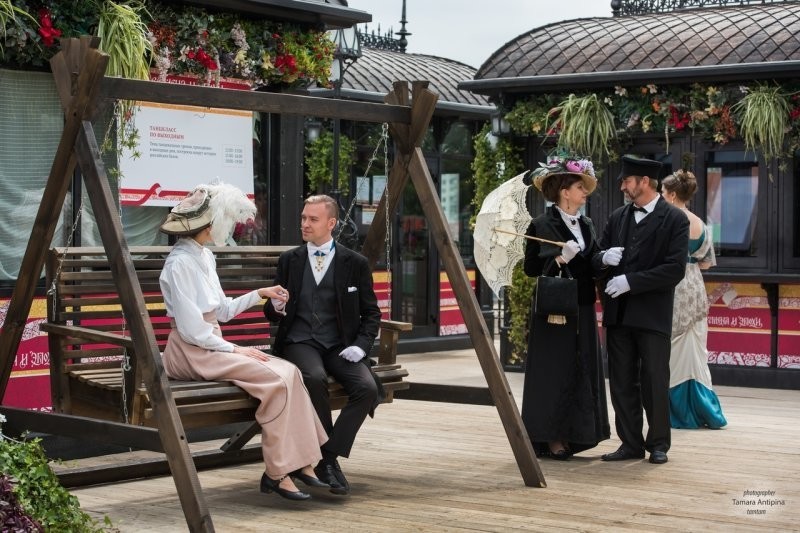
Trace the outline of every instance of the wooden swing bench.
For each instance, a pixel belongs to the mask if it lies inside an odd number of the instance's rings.
[[[55,287],[48,294],[48,321],[40,326],[49,336],[52,405],[54,412],[149,427],[157,427],[152,404],[141,374],[131,337],[121,311],[120,300],[104,249],[96,247],[51,248],[46,265],[48,287]],[[184,428],[207,427],[239,422],[252,422],[258,402],[238,387],[226,381],[199,382],[170,380],[169,385]],[[268,284],[274,278],[279,254],[290,247],[247,247],[215,248],[219,278],[226,295],[234,296]],[[158,281],[165,259],[171,248],[164,246],[131,247],[131,254],[159,349],[163,351],[171,328]],[[373,369],[387,392],[383,403],[393,402],[393,391],[408,389],[408,371],[396,363],[399,332],[411,330],[411,324],[384,320],[381,324],[377,362]],[[269,350],[271,327],[258,304],[221,326],[223,337],[236,344]],[[341,385],[330,377],[329,388],[332,409],[339,409],[347,403],[347,396]],[[123,371],[123,361],[128,359],[130,368]],[[247,438],[256,434],[253,428]]]

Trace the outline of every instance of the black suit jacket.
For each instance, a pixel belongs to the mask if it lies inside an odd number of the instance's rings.
[[[625,326],[653,330],[671,336],[674,288],[684,278],[688,252],[689,222],[684,213],[659,197],[654,210],[639,224],[645,224],[637,234],[637,238],[628,242],[628,236],[632,235],[636,224],[633,214],[633,203],[614,210],[609,219],[599,242],[600,251],[593,258],[596,269],[604,269],[605,280],[624,273],[630,286],[630,291],[616,298],[612,298],[603,292],[602,297],[604,311],[603,326]],[[615,246],[625,246],[621,263],[613,268],[602,265],[602,251]]]
[[[331,304],[336,306],[336,312],[341,344],[345,346],[356,345],[369,355],[380,326],[381,314],[373,288],[372,274],[370,266],[366,258],[337,243],[333,260],[334,285],[336,290],[336,301]],[[281,254],[274,283],[283,286],[289,291],[290,297],[285,309],[285,316],[275,311],[269,299],[264,307],[265,316],[272,322],[279,322],[279,326],[273,346],[273,353],[281,355],[288,332],[296,316],[297,306],[302,289],[302,280],[308,258],[307,246],[305,244]]]

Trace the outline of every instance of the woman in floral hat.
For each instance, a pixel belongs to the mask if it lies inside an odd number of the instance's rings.
[[[225,322],[269,297],[285,303],[291,295],[281,286],[263,287],[234,298],[226,297],[220,285],[214,256],[205,244],[225,245],[237,225],[255,217],[256,207],[240,189],[228,184],[199,185],[172,210],[161,227],[162,232],[180,237],[167,258],[159,280],[172,327],[163,355],[164,368],[168,376],[176,379],[202,381],[228,380],[261,402],[254,415],[262,428],[261,440],[265,469],[260,484],[261,492],[274,492],[290,500],[307,500],[311,495],[297,489],[292,479],[298,479],[308,486],[330,488],[315,476],[312,465],[321,459],[320,446],[329,439],[316,414],[298,368],[288,361],[268,355],[253,347],[235,345],[222,338],[218,322]]]
[[[566,460],[576,453],[593,447],[610,436],[603,371],[596,324],[595,307],[596,293],[591,258],[598,249],[593,221],[579,213],[597,184],[591,160],[571,156],[552,156],[533,173],[533,184],[552,205],[532,222],[527,232],[529,236],[565,243],[563,247],[534,240],[528,241],[524,263],[525,273],[529,276],[558,276],[560,272],[577,279],[579,315],[555,321],[532,312],[530,327],[522,406],[522,418],[538,456]]]

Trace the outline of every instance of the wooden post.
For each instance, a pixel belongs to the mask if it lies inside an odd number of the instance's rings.
[[[81,41],[75,39],[51,60],[56,81],[67,87],[58,91],[65,111],[65,123],[42,198],[21,265],[0,337],[0,402],[4,396],[15,358],[30,310],[36,285],[43,267],[48,246],[52,240],[76,163],[73,150],[84,117],[90,117],[95,107],[95,101],[99,93],[99,82],[103,77],[109,56],[96,51],[96,43],[85,39]],[[72,79],[75,72],[67,60],[71,55],[73,64],[81,46],[86,50],[85,57],[81,56],[77,62],[83,62],[76,79]],[[74,97],[70,89],[74,84],[75,88]]]
[[[168,384],[155,336],[138,279],[120,221],[91,123],[83,122],[83,130],[76,143],[76,152],[102,240],[116,284],[134,345],[134,352],[153,406],[159,432],[188,526],[190,531],[211,532],[214,528],[202,491],[183,427]]]
[[[489,390],[504,427],[524,481],[527,486],[546,487],[545,480],[535,456],[528,434],[524,427],[518,410],[475,295],[469,282],[463,262],[453,240],[435,187],[420,147],[436,105],[437,96],[427,89],[427,82],[414,82],[412,90],[413,95],[410,124],[394,123],[389,125],[399,150],[391,171],[388,189],[390,211],[393,211],[409,176],[420,200],[426,219],[431,228],[431,236],[438,250],[460,308],[488,385]],[[374,265],[380,252],[380,242],[385,236],[385,195],[381,200],[375,217],[366,237],[362,252]],[[404,105],[408,102],[408,93],[406,84],[395,83],[393,92],[384,99],[388,103]]]
[[[535,456],[528,434],[524,427],[510,387],[503,371],[491,337],[466,273],[464,265],[458,250],[450,235],[449,228],[434,184],[427,167],[421,148],[416,147],[409,169],[411,178],[420,200],[426,218],[431,227],[431,235],[437,247],[460,308],[490,391],[504,427],[524,481],[527,486],[546,487],[545,480]]]

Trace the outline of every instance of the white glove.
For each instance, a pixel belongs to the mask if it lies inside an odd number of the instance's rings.
[[[607,284],[605,289],[605,293],[609,295],[613,298],[615,298],[631,290],[625,275],[620,275],[612,278]]]
[[[360,347],[356,346],[350,346],[342,350],[339,355],[345,359],[351,362],[359,362],[364,358],[366,354]]]
[[[562,247],[561,256],[565,263],[569,262],[581,251],[580,246],[576,241],[570,240],[565,243],[565,246]]]
[[[270,298],[274,310],[279,314],[286,315],[285,308],[286,302],[280,299],[276,298]]]
[[[605,251],[602,257],[602,264],[609,266],[618,266],[621,260],[624,247],[612,247]]]

